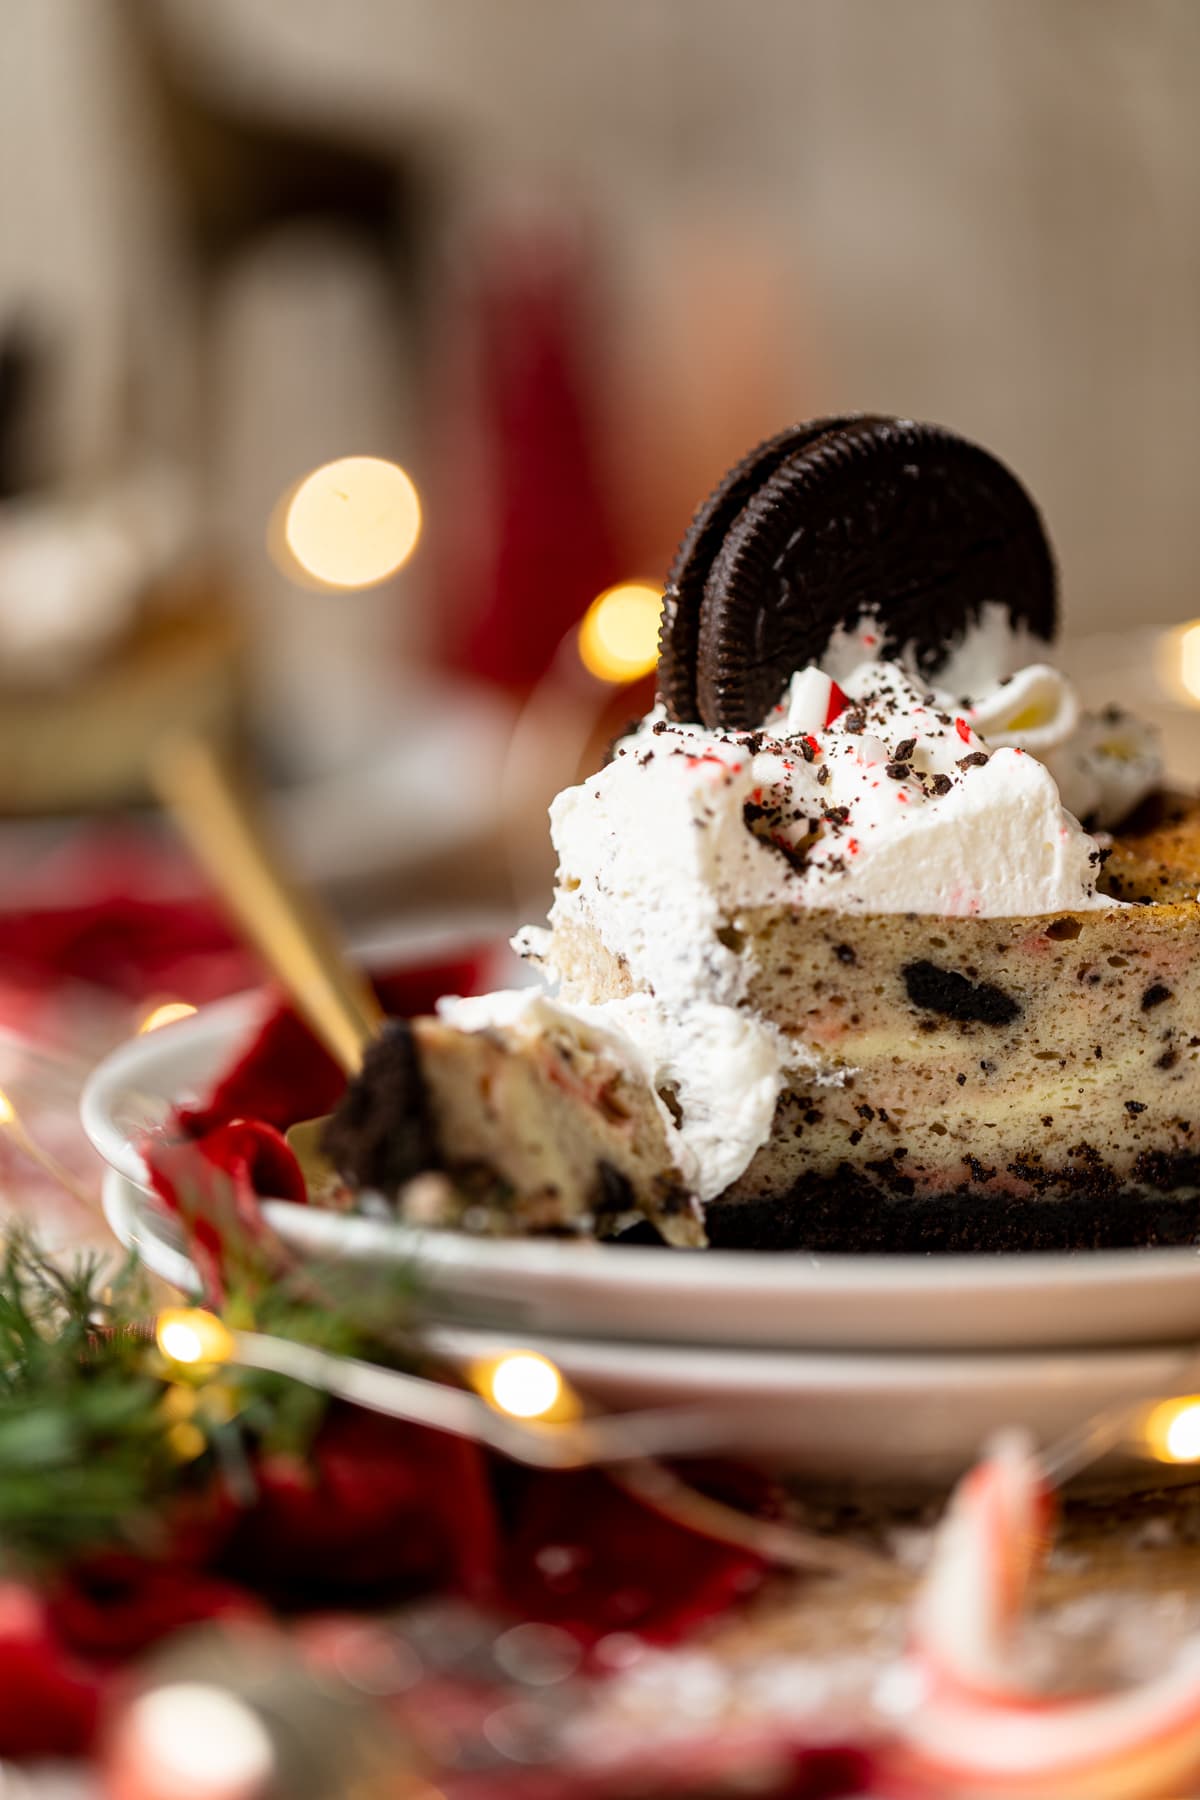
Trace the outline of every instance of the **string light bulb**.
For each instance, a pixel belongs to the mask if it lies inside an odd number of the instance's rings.
[[[356,590],[373,587],[397,572],[411,556],[421,534],[422,516],[419,494],[410,476],[397,463],[371,456],[349,456],[324,464],[307,475],[283,497],[269,532],[269,546],[277,564],[290,576],[339,590]]]
[[[138,1027],[138,1034],[145,1034],[194,1015],[197,1010],[196,1005],[183,1001],[168,1001],[154,1007],[145,1017]]]
[[[233,1357],[235,1345],[232,1334],[215,1314],[200,1308],[167,1308],[158,1314],[155,1330],[156,1343],[162,1355],[175,1364],[187,1367],[228,1362]]]
[[[578,651],[585,668],[600,680],[615,684],[631,683],[650,673],[656,665],[662,602],[662,591],[650,581],[630,580],[608,588],[592,602],[578,629]]]
[[[478,1366],[472,1375],[475,1387],[497,1411],[522,1420],[559,1422],[577,1415],[578,1407],[575,1398],[555,1364],[539,1353],[522,1350],[505,1353]]]
[[[1189,1396],[1164,1402],[1154,1407],[1147,1418],[1144,1429],[1146,1441],[1153,1455],[1162,1462],[1182,1464],[1200,1462],[1200,1396]]]

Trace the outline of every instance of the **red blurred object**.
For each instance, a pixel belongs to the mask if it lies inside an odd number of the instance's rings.
[[[672,1758],[659,1758],[654,1768],[625,1766],[618,1773],[595,1775],[575,1767],[439,1774],[439,1788],[446,1800],[635,1800],[734,1800],[752,1793],[756,1800],[868,1800],[873,1793],[883,1800],[887,1798],[870,1784],[871,1760],[858,1749],[839,1746],[800,1748],[769,1738],[728,1749],[718,1742],[683,1743]],[[755,1766],[756,1751],[762,1762],[761,1773]]]
[[[589,294],[595,287],[577,230],[544,214],[491,229],[485,236],[463,286],[461,305],[448,311],[447,390],[435,412],[442,418],[441,479],[431,512],[445,617],[458,623],[459,636],[448,648],[456,664],[474,676],[521,692],[545,674],[563,637],[598,593],[631,571],[623,565],[604,471],[599,412],[591,388],[599,355],[588,330]]]
[[[169,998],[200,1006],[262,982],[262,964],[237,940],[217,903],[195,889],[193,872],[182,855],[155,844],[134,830],[97,828],[36,860],[32,873],[8,871],[5,906],[0,909],[0,1023],[36,1033],[52,1020],[71,988],[79,987],[133,1008]],[[399,972],[385,983],[392,1011],[426,1011],[442,991],[471,991],[461,984],[478,979],[479,952]],[[280,1020],[278,1043],[266,1046],[272,1061],[285,1070],[280,1085],[291,1080],[290,1053],[294,1051],[318,1087],[336,1081],[333,1065],[294,1021]],[[241,1106],[223,1111],[222,1120],[252,1110]],[[270,1109],[254,1114],[276,1122]]]
[[[280,1132],[258,1119],[236,1119],[195,1136],[156,1135],[144,1147],[152,1188],[167,1209],[184,1223],[189,1249],[209,1303],[219,1306],[233,1280],[248,1295],[259,1291],[292,1263],[288,1251],[268,1226],[259,1204],[260,1198],[276,1198],[306,1205],[307,1189],[300,1166]]]
[[[136,1655],[184,1627],[215,1620],[266,1619],[265,1608],[245,1587],[179,1560],[155,1559],[109,1550],[78,1562],[48,1596],[49,1616],[58,1639],[76,1653],[93,1659],[119,1661]]]
[[[416,1592],[442,1588],[487,1599],[493,1583],[496,1556],[494,1512],[484,1455],[468,1441],[370,1413],[336,1405],[327,1415],[308,1460],[279,1455],[265,1457],[256,1468],[258,1496],[253,1507],[241,1515],[220,1560],[223,1568],[253,1583],[289,1610],[304,1605],[363,1603],[374,1606]]]
[[[154,901],[117,893],[97,903],[4,914],[0,940],[0,973],[43,977],[49,985],[66,978],[113,990],[133,1002],[166,992],[197,1005],[254,983],[259,965],[236,942],[214,906],[203,900]]]
[[[96,826],[16,870],[5,870],[5,905],[0,917],[0,981],[19,978],[27,985],[53,986],[65,981],[84,982],[135,1002],[167,993],[197,1005],[252,984],[261,977],[260,965],[240,944],[214,903],[197,891],[187,860],[133,829]]]
[[[177,1115],[186,1131],[194,1137],[237,1118],[260,1119],[283,1131],[296,1121],[328,1113],[345,1087],[345,1077],[337,1065],[291,1008],[281,1005],[272,1012],[205,1104]],[[374,985],[388,1017],[409,1017],[431,1011],[442,994],[477,994],[486,977],[492,945],[482,945],[451,960],[423,963],[376,978]]]
[[[653,1641],[676,1641],[706,1618],[723,1611],[758,1586],[766,1570],[763,1561],[752,1552],[698,1534],[660,1514],[633,1496],[602,1470],[518,1476],[514,1529],[505,1539],[500,1584],[504,1602],[514,1614],[561,1627],[589,1645],[610,1632],[632,1632]],[[762,1476],[732,1464],[689,1465],[687,1481],[743,1510],[769,1517],[778,1515],[778,1494]]]
[[[98,826],[72,833],[65,842],[3,868],[4,905],[0,910],[0,1024],[29,1038],[96,1055],[131,1028],[131,1015],[169,998],[197,1006],[252,985],[263,977],[259,963],[236,940],[217,907],[195,889],[194,878],[181,854],[163,848],[132,827]]]
[[[12,1582],[0,1586],[0,1755],[6,1758],[83,1755],[91,1746],[97,1728],[100,1699],[100,1680],[81,1665],[56,1636],[47,1604],[30,1590]]]

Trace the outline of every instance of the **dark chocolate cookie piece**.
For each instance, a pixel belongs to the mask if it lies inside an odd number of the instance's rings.
[[[729,525],[704,583],[696,664],[698,716],[710,728],[742,730],[755,728],[776,704],[793,672],[821,659],[834,631],[872,617],[885,657],[909,650],[920,673],[931,680],[988,600],[1004,604],[1013,620],[1043,640],[1053,639],[1058,615],[1054,559],[1037,509],[1019,481],[990,453],[943,428],[911,421],[870,418],[827,428],[779,463],[756,488]]]
[[[831,430],[866,421],[871,416],[855,414],[821,419],[792,425],[757,446],[728,472],[697,510],[677,552],[665,586],[659,641],[658,692],[670,718],[678,722],[698,721],[697,664],[702,604],[708,575],[732,525],[751,498],[784,461]]]
[[[411,1026],[403,1019],[390,1020],[368,1049],[360,1072],[351,1080],[325,1131],[321,1149],[354,1190],[372,1190],[394,1200],[402,1186],[415,1175],[440,1165],[440,1156],[429,1114],[424,1082]]]

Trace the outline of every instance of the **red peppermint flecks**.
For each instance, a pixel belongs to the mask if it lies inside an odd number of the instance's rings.
[[[811,734],[806,734],[805,740],[811,749],[814,757],[815,758],[821,755],[821,747],[818,740]],[[836,688],[836,684],[832,684],[831,695],[831,706],[833,692],[841,692]],[[842,696],[844,703],[846,697]]]
[[[969,744],[972,738],[971,728],[965,719],[961,717],[957,717],[955,721],[955,726],[958,734],[964,743]]]
[[[726,772],[726,765],[720,757],[711,751],[706,751],[699,755],[686,755],[686,765],[689,770],[705,765],[713,765],[723,772]],[[731,772],[737,772],[739,765],[735,765]]]
[[[825,722],[826,727],[832,724],[841,713],[847,709],[850,703],[847,697],[835,680],[830,682],[830,691]]]

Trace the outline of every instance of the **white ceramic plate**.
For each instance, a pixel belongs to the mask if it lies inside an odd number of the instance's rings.
[[[812,1256],[800,1253],[685,1252],[546,1240],[501,1242],[439,1232],[419,1234],[392,1223],[267,1201],[267,1217],[284,1238],[301,1251],[345,1257],[363,1270],[415,1259],[431,1311],[449,1319],[533,1332],[641,1341],[854,1350],[1020,1349],[1178,1343],[1200,1335],[1200,1252],[1188,1249],[981,1257]],[[137,1186],[146,1180],[137,1142],[176,1100],[199,1096],[229,1062],[263,1010],[263,996],[249,993],[206,1008],[192,1018],[122,1045],[95,1070],[82,1097],[83,1126],[102,1158]],[[444,934],[407,948],[445,954],[454,939]]]
[[[461,1367],[515,1348],[541,1350],[594,1404],[613,1410],[678,1405],[716,1410],[722,1420],[714,1452],[744,1456],[763,1466],[816,1481],[885,1484],[922,1490],[951,1482],[974,1461],[989,1434],[1020,1424],[1044,1447],[1100,1410],[1124,1402],[1136,1410],[1150,1398],[1188,1390],[1197,1380],[1194,1353],[1179,1347],[1095,1351],[1017,1352],[813,1352],[633,1342],[443,1325],[424,1330],[428,1348]],[[105,1211],[116,1235],[164,1279],[186,1289],[196,1278],[167,1221],[149,1207],[143,1191],[114,1170],[104,1184]],[[1136,1458],[1136,1433],[1086,1476],[1106,1480],[1119,1476]]]

